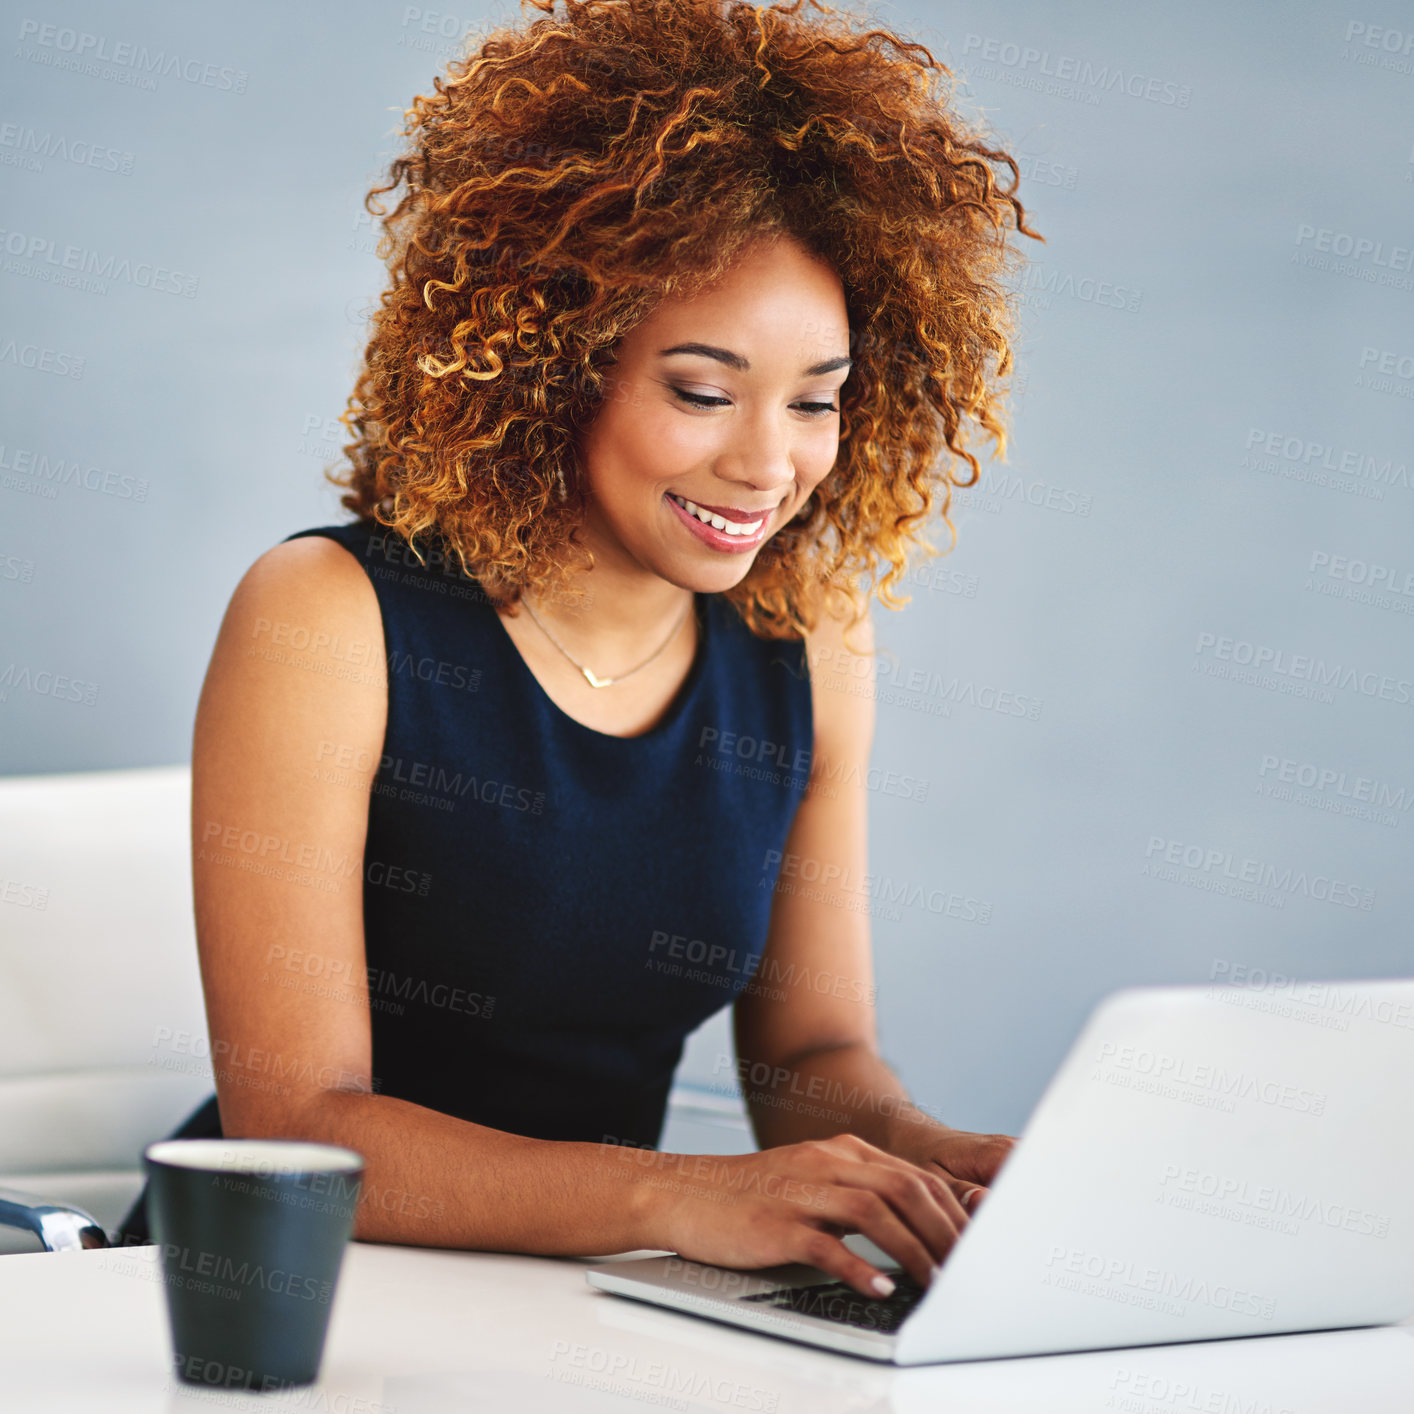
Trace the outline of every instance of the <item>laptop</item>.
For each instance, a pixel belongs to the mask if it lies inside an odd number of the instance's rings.
[[[890,1260],[877,1261],[898,1283],[888,1300],[866,1298],[817,1268],[796,1264],[745,1271],[709,1266],[672,1255],[625,1259],[589,1267],[586,1280],[603,1291],[827,1349],[905,1366],[1389,1324],[1414,1314],[1414,980],[1364,980],[1249,986],[1142,987],[1116,992],[1099,1003],[1052,1080],[996,1180],[928,1288],[920,1289]],[[854,1234],[846,1242],[875,1261],[884,1255]]]

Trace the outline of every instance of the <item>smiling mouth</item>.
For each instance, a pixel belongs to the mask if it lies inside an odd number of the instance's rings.
[[[735,521],[717,513],[701,507],[679,495],[669,492],[669,497],[682,508],[702,522],[726,534],[745,537],[755,534],[769,516],[770,512],[765,512],[753,519],[745,521]]]

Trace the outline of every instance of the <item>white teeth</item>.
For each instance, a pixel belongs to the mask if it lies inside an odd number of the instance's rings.
[[[669,493],[673,500],[701,520],[730,535],[747,536],[756,533],[766,517],[762,517],[752,522],[744,524],[733,522],[715,513],[703,509],[690,501],[673,493]]]

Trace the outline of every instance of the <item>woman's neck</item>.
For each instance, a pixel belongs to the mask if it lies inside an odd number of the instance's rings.
[[[572,570],[567,591],[524,595],[534,615],[553,630],[575,657],[593,664],[623,662],[644,656],[663,643],[682,622],[694,599],[693,591],[670,582],[627,557],[619,546],[600,543],[597,537],[583,536],[583,543],[595,555],[593,568]]]

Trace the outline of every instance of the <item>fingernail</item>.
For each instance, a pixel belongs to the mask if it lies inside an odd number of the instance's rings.
[[[940,1265],[933,1265],[930,1269],[928,1279],[928,1283],[930,1286],[938,1276],[940,1271]]]
[[[881,1274],[872,1279],[871,1288],[882,1297],[886,1298],[892,1295],[896,1288],[895,1282],[887,1276]]]

